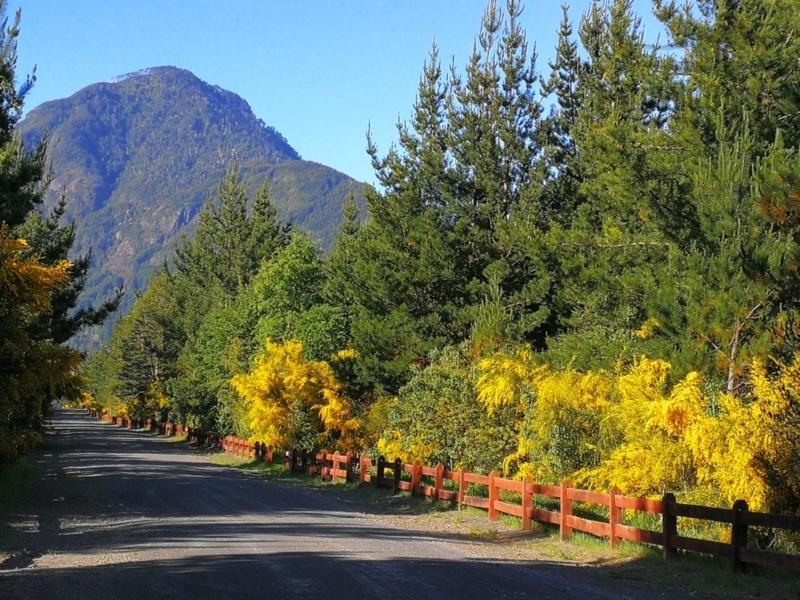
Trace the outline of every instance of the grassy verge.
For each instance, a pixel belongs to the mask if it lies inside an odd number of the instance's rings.
[[[6,533],[8,519],[14,513],[24,507],[35,483],[40,480],[42,473],[41,469],[37,462],[35,453],[30,453],[10,464],[0,464],[0,537]]]
[[[431,536],[482,544],[488,556],[518,560],[576,565],[596,569],[599,576],[617,580],[648,583],[673,593],[685,593],[689,598],[740,599],[751,598],[800,600],[800,574],[774,569],[752,568],[745,574],[733,574],[727,560],[709,558],[694,554],[683,554],[678,559],[667,562],[662,559],[660,549],[621,541],[612,551],[608,540],[581,533],[574,533],[569,542],[560,542],[557,527],[535,524],[533,531],[522,533],[519,518],[504,515],[497,521],[489,521],[486,511],[467,507],[459,509],[446,502],[436,502],[406,493],[392,494],[391,490],[367,485],[322,482],[319,477],[291,473],[280,464],[268,465],[243,458],[222,454],[216,454],[209,457],[214,463],[239,469],[269,481],[315,489],[338,498],[355,510],[375,515],[391,525],[410,530],[422,531]]]

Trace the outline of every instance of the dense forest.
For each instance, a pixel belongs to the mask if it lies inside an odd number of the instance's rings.
[[[280,447],[361,450],[482,471],[494,469],[551,483],[568,476],[581,485],[639,494],[673,491],[698,502],[727,504],[742,497],[755,509],[800,512],[800,13],[795,0],[699,0],[692,5],[654,0],[654,10],[664,29],[664,44],[650,44],[629,0],[594,3],[577,24],[564,13],[553,61],[540,65],[521,25],[521,4],[511,0],[503,7],[489,3],[466,65],[443,66],[436,45],[425,62],[410,119],[398,124],[396,144],[383,153],[368,139],[377,185],[367,189],[368,218],[360,218],[355,198],[343,204],[343,226],[326,254],[306,235],[279,220],[268,184],[251,196],[234,164],[203,208],[195,234],[184,239],[116,327],[107,346],[77,371],[79,356],[59,344],[81,324],[102,319],[117,299],[95,310],[71,312],[87,264],[63,262],[75,231],[33,210],[44,182],[44,149],[23,150],[12,134],[24,90],[4,88],[1,130],[2,306],[3,347],[2,428],[28,432],[49,398],[81,390],[84,406],[130,417],[180,420],[192,426],[247,437]],[[13,36],[4,38],[3,53],[3,81],[13,81]]]

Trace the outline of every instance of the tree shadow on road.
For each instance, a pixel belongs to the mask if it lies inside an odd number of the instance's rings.
[[[45,476],[31,505],[17,516],[21,526],[0,547],[11,553],[0,565],[0,598],[37,598],[244,597],[467,597],[608,598],[683,597],[694,589],[696,597],[733,597],[737,586],[713,587],[734,577],[726,571],[712,572],[700,567],[693,576],[699,581],[711,575],[710,585],[687,583],[687,570],[640,557],[627,561],[599,562],[593,566],[556,560],[464,559],[464,547],[495,543],[456,531],[427,531],[387,526],[363,513],[386,514],[385,507],[370,507],[370,503],[342,502],[342,485],[323,490],[264,481],[236,470],[210,464],[202,454],[134,432],[120,431],[73,415],[61,420],[45,446]],[[763,593],[764,597],[779,598],[784,590],[797,590],[791,583],[749,577],[746,594]]]

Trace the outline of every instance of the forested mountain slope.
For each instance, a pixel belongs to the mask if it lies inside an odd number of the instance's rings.
[[[30,148],[43,134],[49,137],[48,152],[54,174],[46,202],[51,206],[65,193],[68,204],[65,217],[79,222],[75,252],[93,249],[93,265],[82,302],[90,303],[123,285],[129,291],[117,317],[125,313],[137,289],[145,288],[153,269],[160,264],[187,227],[191,229],[201,206],[231,164],[238,164],[246,183],[253,191],[266,177],[270,180],[279,218],[291,221],[327,247],[341,218],[341,205],[351,189],[360,194],[361,184],[324,165],[303,160],[280,133],[256,117],[245,100],[235,94],[204,82],[188,71],[170,66],[143,70],[111,81],[93,84],[64,99],[46,102],[30,112],[18,128]],[[104,331],[95,331],[77,341],[80,347],[92,348],[106,336],[110,321]]]

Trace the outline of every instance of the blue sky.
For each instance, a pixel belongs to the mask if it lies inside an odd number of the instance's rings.
[[[282,132],[304,158],[327,164],[363,181],[374,180],[365,150],[365,132],[370,123],[379,148],[384,152],[395,138],[395,121],[409,116],[424,59],[435,38],[444,60],[462,66],[468,58],[486,0],[389,0],[358,1],[174,0],[11,0],[9,10],[22,7],[23,16],[18,67],[21,76],[37,65],[37,84],[27,99],[27,110],[47,100],[69,96],[88,84],[148,67],[170,64],[191,70],[202,79],[237,93],[248,101],[256,115]],[[546,60],[552,56],[561,11],[559,0],[528,0],[523,18],[530,44],[538,46],[540,70],[547,71]],[[657,31],[648,0],[634,0],[648,32]],[[575,0],[569,10],[576,20],[585,10],[590,0]]]

